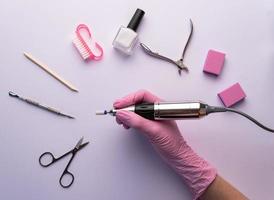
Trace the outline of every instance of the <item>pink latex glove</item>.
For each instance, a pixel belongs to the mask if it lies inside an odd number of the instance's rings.
[[[187,144],[180,132],[175,121],[155,121],[146,119],[132,112],[126,111],[118,111],[116,115],[116,120],[118,124],[122,124],[127,129],[131,128],[139,129],[149,140],[155,149],[161,156],[185,181],[190,188],[194,196],[194,199],[198,199],[213,181],[217,174],[216,169],[214,168],[207,162],[196,154]],[[113,105],[116,109],[122,108],[143,102],[149,102],[153,103],[161,100],[149,92],[144,90],[140,90],[121,99],[115,101]]]

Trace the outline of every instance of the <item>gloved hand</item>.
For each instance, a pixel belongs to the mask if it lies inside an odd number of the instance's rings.
[[[175,121],[155,121],[146,119],[132,112],[126,111],[118,111],[116,114],[116,120],[118,124],[122,124],[126,129],[133,128],[140,130],[148,139],[156,150],[161,156],[185,181],[194,195],[194,199],[198,199],[213,181],[217,174],[215,169],[207,162],[196,154],[187,144],[180,132]],[[154,102],[160,101],[160,99],[147,91],[142,90],[115,101],[113,105],[117,110],[134,104],[145,102],[155,103]]]

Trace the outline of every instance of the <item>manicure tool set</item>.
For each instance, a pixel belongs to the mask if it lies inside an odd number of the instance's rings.
[[[124,108],[120,110],[124,110],[137,113],[141,116],[150,120],[171,120],[195,118],[199,118],[207,115],[211,113],[224,112],[232,112],[241,115],[250,120],[265,130],[272,132],[274,132],[274,130],[265,126],[250,116],[240,111],[233,109],[227,108],[244,99],[246,95],[239,83],[236,83],[218,94],[218,95],[226,107],[218,107],[199,102],[166,102],[144,103],[139,104]],[[159,59],[172,64],[177,67],[179,75],[183,71],[188,72],[189,70],[187,66],[184,62],[185,55],[193,35],[193,23],[190,18],[190,31],[185,45],[183,49],[181,57],[177,60],[175,60],[151,50],[147,45],[139,41],[137,30],[145,14],[144,10],[137,9],[131,19],[127,27],[121,26],[118,31],[112,43],[113,48],[126,55],[132,55],[135,48],[138,43],[146,55]],[[92,35],[91,30],[86,24],[79,24],[76,28],[72,42],[83,60],[86,61],[100,61],[103,57],[104,51],[102,47]],[[65,157],[71,154],[71,157],[59,180],[60,185],[64,188],[69,188],[74,181],[74,176],[68,169],[72,161],[77,153],[86,146],[89,142],[83,143],[83,137],[77,143],[75,147],[61,156],[56,158],[51,152],[44,152],[39,158],[39,164],[43,167],[48,167]],[[224,64],[225,54],[211,49],[208,53],[205,63],[203,71],[216,76],[220,75]],[[29,53],[24,53],[25,57],[72,91],[74,92],[78,92],[77,88],[58,74],[51,68],[47,65],[43,63]],[[29,104],[55,114],[59,116],[73,119],[75,118],[56,109],[27,98],[22,97],[13,92],[9,91],[9,96],[23,101]],[[97,111],[95,115],[105,115],[109,114],[115,116],[118,111],[120,111],[116,109]],[[70,177],[70,181],[67,183],[64,182],[64,176]]]

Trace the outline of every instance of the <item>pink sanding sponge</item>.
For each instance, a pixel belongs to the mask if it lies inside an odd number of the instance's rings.
[[[218,94],[223,103],[226,107],[229,107],[244,99],[246,96],[245,92],[244,92],[239,83],[236,83],[223,91],[219,93]]]
[[[218,75],[221,73],[224,63],[225,58],[225,54],[217,51],[211,50],[209,50],[207,56],[204,66],[203,71],[211,74]]]

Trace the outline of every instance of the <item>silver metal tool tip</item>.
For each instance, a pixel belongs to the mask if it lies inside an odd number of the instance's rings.
[[[69,115],[65,115],[70,119],[75,119],[75,117]]]
[[[75,147],[76,148],[78,149],[82,143],[84,138],[85,137],[81,137],[79,141],[77,143]]]
[[[18,95],[11,91],[9,91],[9,96],[14,97],[18,97]]]
[[[99,110],[101,111],[96,111],[95,114],[98,115],[106,115],[108,112],[105,110]]]

